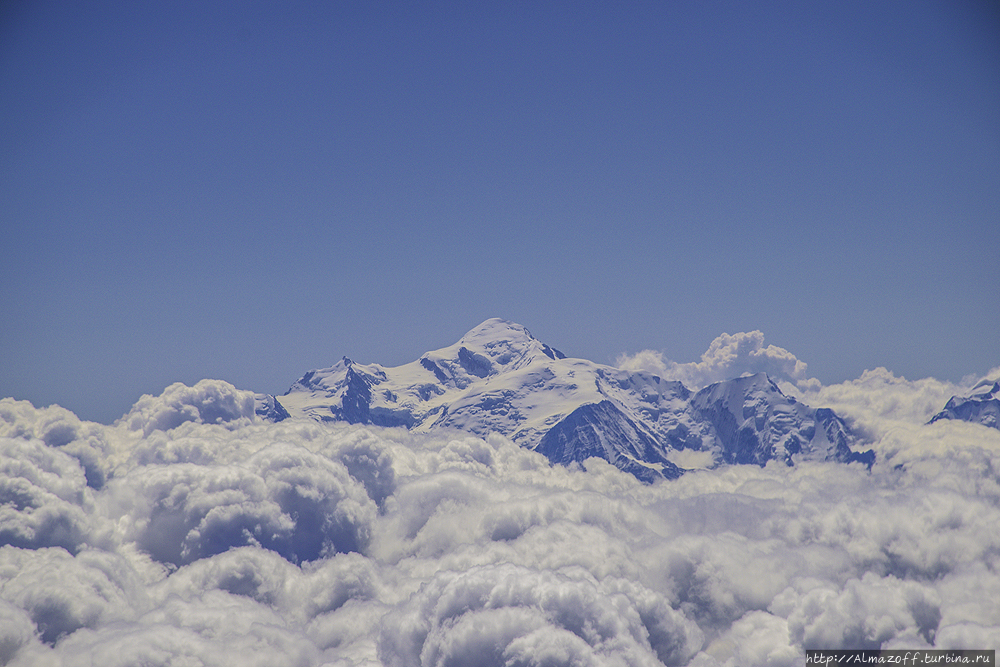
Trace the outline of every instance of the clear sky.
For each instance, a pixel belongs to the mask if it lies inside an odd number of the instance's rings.
[[[768,342],[791,350],[824,383],[839,382],[881,365],[899,375],[957,380],[996,367],[1000,360],[1000,19],[996,2],[968,0],[590,3],[586,2],[32,2],[3,2],[0,22],[0,395],[67,407],[83,418],[107,422],[123,414],[140,395],[211,376],[257,392],[281,393],[306,370],[330,365],[342,356],[394,366],[451,343],[487,317],[511,318],[566,354],[609,364],[621,353],[655,348],[676,361],[694,361],[718,334],[760,329]]]

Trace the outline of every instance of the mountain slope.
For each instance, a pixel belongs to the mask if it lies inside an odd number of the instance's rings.
[[[473,329],[452,346],[429,352],[407,365],[389,368],[377,364],[359,365],[346,357],[330,368],[309,371],[279,401],[291,415],[319,420],[405,427],[416,432],[448,427],[483,436],[493,431],[546,455],[553,462],[568,464],[597,456],[647,481],[680,476],[679,453],[687,450],[707,454],[713,464],[750,463],[761,465],[775,458],[790,464],[803,459],[851,461],[853,437],[843,422],[828,410],[814,410],[788,397],[764,374],[717,383],[693,395],[684,385],[643,372],[632,372],[569,357],[534,338],[522,325],[494,318]]]
[[[762,372],[710,385],[693,396],[691,402],[698,418],[711,424],[717,437],[721,460],[726,463],[763,465],[775,458],[791,465],[797,460],[834,460],[844,462],[859,461],[869,465],[875,460],[872,452],[856,453],[850,448],[854,438],[846,424],[830,408],[813,409],[782,393],[775,382]]]
[[[954,419],[976,423],[990,427],[1000,429],[1000,380],[983,380],[975,386],[969,396],[965,397],[953,396],[947,403],[944,409],[933,417],[929,423],[933,423],[942,419]]]

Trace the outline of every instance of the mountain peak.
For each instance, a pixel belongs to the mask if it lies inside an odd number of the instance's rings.
[[[987,379],[983,379],[974,387],[970,393],[970,396],[983,396],[1000,395],[1000,379],[995,380]]]
[[[455,344],[424,356],[443,358],[458,359],[461,365],[473,375],[484,377],[502,368],[516,368],[527,363],[538,354],[543,354],[550,359],[565,359],[565,355],[536,339],[525,326],[500,318],[491,318],[470,330]]]
[[[518,338],[536,340],[525,327],[517,323],[501,318],[489,318],[467,332],[459,342],[469,341],[486,338],[491,339]]]
[[[933,417],[929,423],[933,423],[943,419],[952,419],[978,423],[988,427],[1000,429],[1000,380],[984,379],[975,386],[967,397],[953,396],[947,403],[944,409]]]

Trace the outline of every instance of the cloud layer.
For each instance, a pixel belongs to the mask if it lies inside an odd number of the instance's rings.
[[[0,411],[0,665],[438,665],[798,665],[806,648],[1000,648],[1000,431],[962,422],[925,423],[956,388],[930,379],[912,382],[878,369],[851,383],[827,387],[799,383],[810,404],[833,407],[870,435],[879,458],[873,467],[827,463],[726,467],[689,473],[676,480],[646,486],[597,458],[565,469],[502,438],[290,421],[266,424],[253,414],[253,395],[217,381],[171,386],[160,397],[145,397],[114,427],[83,422],[67,411],[4,398]],[[788,380],[806,380],[805,365],[751,333],[719,338],[699,364],[673,365],[691,379],[781,368]]]

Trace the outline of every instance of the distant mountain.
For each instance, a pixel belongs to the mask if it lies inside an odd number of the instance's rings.
[[[569,357],[534,338],[522,325],[493,318],[472,329],[454,345],[424,354],[414,362],[389,369],[378,364],[357,364],[346,357],[330,368],[308,371],[270,409],[284,408],[294,417],[385,426],[401,426],[414,431],[453,428],[482,436],[495,431],[564,465],[597,456],[646,481],[677,478],[684,471],[675,463],[694,451],[711,464],[744,463],[763,465],[776,458],[790,465],[800,460],[873,461],[873,453],[854,453],[855,438],[843,421],[829,409],[814,410],[787,396],[763,373],[717,383],[694,394],[678,381],[667,381],[647,372],[633,372]]]
[[[874,461],[874,454],[871,450],[856,452],[852,450],[855,438],[841,418],[828,408],[813,409],[783,394],[775,383],[763,372],[713,384],[694,395],[691,402],[699,419],[711,425],[712,432],[719,444],[718,461],[733,464],[751,463],[763,466],[771,459],[780,459],[790,466],[797,460],[858,461],[870,466]]]
[[[969,396],[964,397],[954,396],[948,401],[943,410],[934,416],[929,423],[933,423],[942,419],[953,419],[982,424],[989,427],[1000,429],[1000,380],[983,380],[974,387]]]

